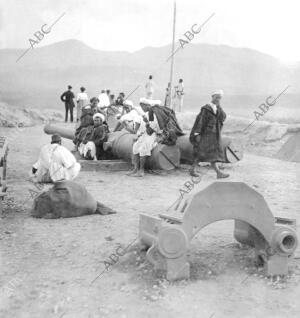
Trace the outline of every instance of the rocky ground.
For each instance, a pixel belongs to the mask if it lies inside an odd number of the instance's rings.
[[[295,318],[300,316],[300,253],[299,248],[290,265],[290,274],[285,278],[267,278],[253,265],[253,250],[237,243],[233,237],[233,221],[223,221],[210,225],[198,233],[192,242],[189,257],[191,265],[191,279],[172,283],[165,280],[163,273],[155,273],[145,258],[145,253],[139,250],[137,244],[139,213],[144,212],[153,215],[164,212],[178,197],[180,189],[189,178],[185,169],[153,175],[147,174],[144,179],[126,177],[125,172],[81,172],[77,181],[85,185],[95,198],[115,210],[118,214],[105,216],[94,215],[68,219],[48,220],[30,218],[29,213],[32,201],[29,189],[36,189],[27,179],[30,168],[37,156],[41,146],[49,141],[49,137],[42,132],[42,125],[21,130],[0,128],[0,135],[8,136],[10,147],[8,161],[8,196],[5,200],[0,226],[0,317],[7,318],[127,318],[194,317],[201,318],[244,317]],[[274,215],[295,218],[300,225],[300,164],[282,161],[246,153],[242,161],[228,169],[232,180],[242,180],[263,194]],[[127,253],[107,272],[102,272],[105,268],[103,263],[119,247],[129,246]],[[203,182],[215,179],[214,172],[210,171],[203,177]],[[72,147],[71,143],[66,140],[65,145]],[[300,238],[299,227],[296,228]]]

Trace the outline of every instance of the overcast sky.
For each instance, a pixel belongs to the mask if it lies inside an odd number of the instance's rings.
[[[170,43],[172,38],[173,0],[36,0],[0,0],[0,48],[25,48],[29,46],[29,38],[34,38],[33,33],[39,30],[42,25],[46,23],[50,26],[61,14],[66,13],[41,42],[40,46],[72,38],[80,40],[92,47],[101,50],[116,50],[135,51],[147,46],[162,46]],[[224,44],[240,47],[249,47],[274,56],[286,62],[300,61],[300,47],[299,40],[300,20],[299,15],[300,4],[299,0],[192,0],[177,0],[177,13],[176,40],[183,38],[183,34],[195,23],[202,24],[212,13],[216,13],[198,35],[193,39],[193,43],[201,43]]]

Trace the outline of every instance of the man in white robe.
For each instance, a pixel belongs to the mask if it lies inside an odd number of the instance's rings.
[[[177,86],[175,86],[175,94],[173,102],[174,103],[173,106],[174,111],[176,111],[181,112],[183,107],[184,93],[184,88],[183,79],[179,79],[179,82]]]
[[[37,182],[43,183],[44,182],[55,182],[65,180],[72,180],[77,177],[80,171],[81,167],[79,163],[76,160],[73,154],[66,148],[61,145],[61,139],[60,135],[54,134],[51,139],[51,144],[48,144],[42,147],[38,160],[32,167],[32,172]]]
[[[148,80],[145,86],[146,96],[147,99],[151,99],[153,98],[154,88],[154,84],[152,75],[150,75]]]
[[[109,106],[110,105],[109,96],[107,94],[105,90],[102,90],[98,98],[99,100],[99,102],[98,107],[101,108],[105,108]]]
[[[141,117],[139,113],[143,111],[141,110],[138,112],[134,107],[133,103],[129,100],[125,100],[123,103],[123,114],[118,114],[115,118],[119,121],[114,130],[115,131],[119,131],[123,129],[124,128],[129,132],[134,134],[138,131],[136,129],[136,124],[141,122]]]
[[[157,145],[157,134],[160,130],[156,116],[153,113],[153,119],[151,122],[149,119],[149,111],[151,107],[151,101],[145,98],[140,98],[140,105],[144,113],[140,113],[139,121],[136,125],[137,133],[137,139],[133,146],[133,160],[134,168],[128,175],[136,177],[144,177],[144,169],[147,157],[151,156],[152,149]],[[154,102],[160,102],[159,100]],[[137,112],[139,110],[136,108]]]
[[[81,87],[80,90],[80,94],[79,92],[76,99],[77,105],[77,121],[79,121],[82,113],[82,109],[88,104],[88,96],[86,92],[84,87]]]

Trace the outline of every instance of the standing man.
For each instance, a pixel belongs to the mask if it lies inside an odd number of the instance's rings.
[[[153,78],[151,74],[149,77],[149,79],[145,86],[146,94],[146,98],[149,99],[153,99],[154,87]]]
[[[98,98],[99,100],[99,102],[98,107],[101,108],[105,108],[109,106],[110,105],[109,98],[105,90],[102,90]]]
[[[128,175],[135,177],[144,177],[144,169],[147,157],[151,156],[152,149],[157,145],[157,134],[160,130],[156,116],[154,113],[151,121],[149,117],[149,112],[151,108],[151,101],[142,97],[140,100],[140,105],[142,109],[145,114],[139,117],[139,122],[135,122],[135,130],[137,135],[137,139],[133,145],[133,160],[134,168]]]
[[[179,79],[179,82],[177,86],[175,86],[175,90],[174,109],[176,111],[181,112],[183,105],[184,92],[184,88],[183,79]]]
[[[88,97],[86,93],[85,92],[85,88],[83,87],[81,87],[80,90],[82,92],[78,93],[76,100],[77,102],[77,122],[78,122],[81,116],[82,109],[88,104]]]
[[[118,106],[123,106],[123,103],[125,99],[125,94],[122,92],[120,92],[119,95],[116,100],[115,105]]]
[[[68,87],[68,90],[63,93],[60,98],[61,98],[61,101],[65,103],[65,122],[69,121],[68,120],[68,112],[70,112],[70,121],[73,122],[73,110],[75,106],[73,99],[75,98],[74,94],[72,91],[72,87],[70,84]]]
[[[229,177],[229,174],[222,173],[218,167],[217,162],[225,162],[225,152],[221,143],[221,132],[226,115],[220,105],[220,101],[223,95],[223,90],[217,90],[212,95],[212,102],[202,107],[200,112],[196,118],[195,122],[190,134],[190,141],[194,147],[194,161],[190,171],[190,175],[196,177],[200,176],[195,171],[199,162],[210,162],[212,167],[216,172],[218,178],[225,178]]]
[[[169,107],[170,107],[171,101],[171,84],[172,83],[168,82],[168,85],[166,89],[166,94],[165,99],[164,106]]]

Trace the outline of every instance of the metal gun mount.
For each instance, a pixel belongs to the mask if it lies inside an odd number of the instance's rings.
[[[140,213],[139,236],[142,245],[148,248],[146,256],[149,262],[153,264],[155,269],[166,270],[167,280],[187,279],[190,275],[190,265],[187,260],[187,253],[190,242],[201,229],[210,224],[217,221],[231,219],[235,220],[234,238],[241,243],[249,245],[255,248],[255,261],[264,267],[266,275],[286,275],[288,271],[288,261],[296,249],[298,242],[295,230],[295,220],[274,217],[262,195],[243,182],[214,181],[216,182],[203,183],[200,191],[190,196],[181,206],[183,217],[177,218],[166,215],[151,216]]]

